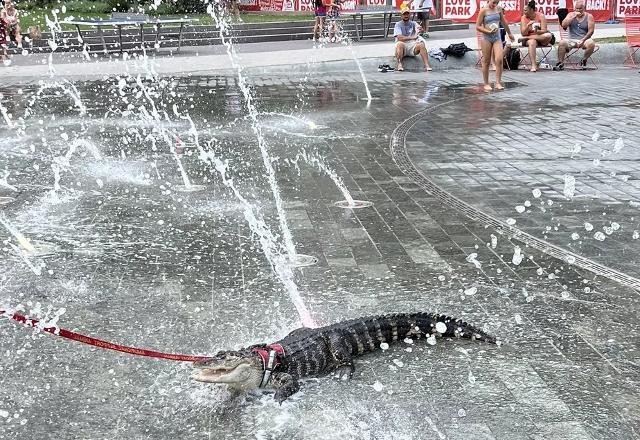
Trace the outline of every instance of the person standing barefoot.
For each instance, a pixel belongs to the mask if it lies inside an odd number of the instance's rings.
[[[313,41],[318,41],[322,36],[324,25],[325,18],[327,14],[327,10],[325,4],[324,6],[323,0],[314,0],[315,12],[315,22],[313,30]]]
[[[503,49],[499,29],[501,23],[506,31],[511,41],[516,41],[504,17],[503,9],[498,7],[499,0],[488,0],[487,5],[480,10],[476,24],[476,30],[484,35],[481,43],[482,57],[482,64],[483,86],[485,91],[489,91],[493,90],[489,82],[489,67],[493,58],[496,68],[495,90],[501,90],[505,89],[502,83],[503,61]]]

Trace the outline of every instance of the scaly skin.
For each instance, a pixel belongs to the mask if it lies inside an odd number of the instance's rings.
[[[280,364],[275,368],[267,386],[275,389],[275,399],[281,403],[299,390],[299,379],[312,376],[321,376],[331,373],[344,380],[349,379],[354,371],[353,358],[360,355],[380,349],[382,343],[390,344],[410,338],[433,337],[458,337],[496,343],[495,338],[461,320],[442,315],[422,313],[371,316],[349,320],[319,328],[301,328],[293,331],[283,339],[275,342],[284,348],[285,355],[278,358]],[[264,372],[261,358],[253,349],[268,347],[265,345],[257,345],[233,352],[219,352],[211,359],[194,363],[194,367],[198,369],[192,377],[198,381],[214,383],[225,383],[234,389],[247,390],[259,387]]]

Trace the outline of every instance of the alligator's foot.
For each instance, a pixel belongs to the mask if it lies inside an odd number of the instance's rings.
[[[342,365],[344,366],[337,367],[332,374],[334,378],[344,381],[346,381],[350,380],[355,370],[354,366],[352,365]]]

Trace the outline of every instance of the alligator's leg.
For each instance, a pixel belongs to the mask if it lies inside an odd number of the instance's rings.
[[[287,373],[274,373],[271,379],[271,384],[276,390],[274,398],[280,404],[289,397],[299,391],[300,386],[298,382],[291,374]]]
[[[333,366],[333,375],[334,377],[345,381],[351,378],[355,370],[355,368],[353,364],[352,353],[351,349],[346,344],[345,339],[341,338],[337,335],[333,335],[329,338],[328,345],[329,352],[332,358],[327,364]]]
[[[336,368],[333,373],[333,376],[337,379],[344,381],[350,380],[352,376],[355,371],[355,368],[353,364],[348,364],[350,365],[343,365]]]

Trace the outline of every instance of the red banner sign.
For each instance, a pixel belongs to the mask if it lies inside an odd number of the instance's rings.
[[[616,17],[622,18],[626,16],[640,16],[640,0],[618,0],[616,5],[615,14]]]
[[[443,18],[453,20],[457,22],[464,22],[475,23],[480,9],[486,5],[486,0],[443,0]],[[502,0],[499,5],[505,10],[505,17],[508,23],[512,23],[519,22],[522,15],[521,0]]]
[[[597,22],[606,21],[612,17],[612,13],[618,18],[627,15],[640,16],[640,0],[585,0],[586,11],[593,15]],[[315,8],[313,0],[239,0],[240,9],[251,11],[288,11],[313,12]],[[465,23],[475,23],[479,10],[486,4],[486,0],[442,0],[442,18]],[[572,12],[574,0],[536,0],[537,9],[545,15],[548,20],[557,20],[557,8],[566,7]],[[501,0],[500,5],[505,11],[506,20],[511,24],[519,22],[523,12],[522,8],[526,0]],[[345,0],[342,4],[342,11],[354,10],[357,5],[363,4],[367,6],[383,6],[387,5],[387,0]],[[390,0],[398,8],[403,3],[411,0]],[[612,11],[612,3],[615,2],[615,7]]]

